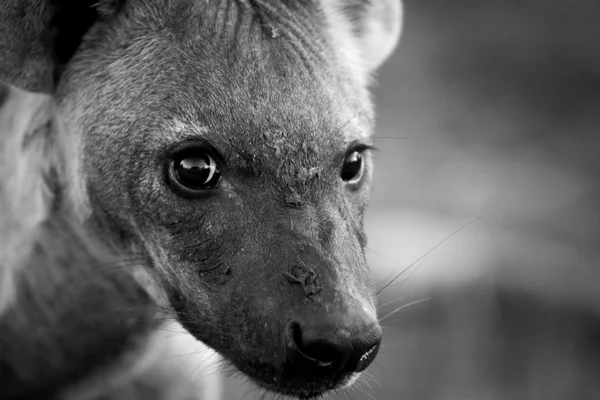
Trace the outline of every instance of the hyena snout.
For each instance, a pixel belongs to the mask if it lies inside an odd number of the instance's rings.
[[[288,323],[286,331],[286,356],[290,364],[303,375],[343,374],[362,372],[370,365],[377,355],[382,339],[382,330],[374,314],[361,307],[357,307],[341,314],[327,312],[300,317]]]

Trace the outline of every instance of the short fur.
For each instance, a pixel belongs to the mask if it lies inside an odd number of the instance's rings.
[[[118,257],[114,250],[78,222],[67,200],[58,197],[57,169],[64,161],[58,156],[69,154],[59,131],[51,122],[52,105],[48,96],[36,95],[0,84],[0,137],[2,153],[0,165],[0,186],[2,255],[0,265],[2,291],[0,325],[0,377],[3,399],[147,399],[149,391],[154,399],[191,399],[203,394],[202,382],[187,381],[184,374],[190,371],[161,358],[176,356],[171,348],[164,346],[164,333],[158,328],[171,325],[161,322],[170,316],[158,308],[138,280],[132,264],[144,264],[142,259]],[[181,353],[190,351],[189,344],[187,349],[178,349]]]
[[[93,228],[94,238],[109,238],[119,254],[140,256],[146,290],[175,313],[184,327],[264,388],[301,397],[313,397],[357,379],[356,373],[341,373],[330,376],[300,376],[285,358],[286,324],[298,320],[317,326],[320,335],[333,335],[343,328],[351,335],[376,336],[380,334],[364,251],[366,243],[362,219],[367,203],[373,164],[369,150],[373,115],[367,85],[372,72],[390,55],[400,32],[400,7],[397,1],[312,1],[238,0],[234,1],[132,0],[102,2],[95,8],[84,2],[29,0],[9,0],[0,4],[0,80],[27,90],[51,93],[51,122],[68,138],[66,146],[49,153],[62,155],[64,163],[55,165],[58,178],[54,194],[66,199],[70,212],[67,219],[76,217]],[[224,177],[220,187],[194,199],[179,196],[168,179],[168,164],[177,148],[192,143],[211,146],[218,155]],[[48,235],[44,222],[56,217],[46,210],[31,225],[30,231],[7,229],[9,238],[23,238],[29,246],[18,263],[3,254],[3,285],[17,288],[3,321],[12,326],[11,317],[24,304],[22,288],[8,281],[16,264],[25,272],[36,254],[36,235]],[[339,178],[345,154],[356,147],[365,153],[365,175],[358,185],[347,185]],[[308,292],[290,279],[298,265],[313,272],[315,289]],[[54,381],[62,389],[97,372],[80,370],[84,378],[65,370],[74,382]],[[65,269],[73,262],[85,274],[85,264],[69,257],[56,266]],[[32,159],[19,150],[15,154],[30,163]],[[13,380],[24,391],[30,384]],[[113,335],[112,324],[101,335]],[[134,277],[133,268],[121,268]],[[27,374],[35,375],[36,362]],[[5,197],[14,200],[12,188]],[[135,335],[135,328],[122,333]],[[117,282],[129,281],[124,275]]]

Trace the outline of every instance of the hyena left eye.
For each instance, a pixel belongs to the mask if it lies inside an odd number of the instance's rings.
[[[354,184],[360,181],[363,175],[364,171],[364,164],[363,155],[361,151],[352,151],[345,157],[342,168],[341,172],[341,176],[342,180],[350,184]]]
[[[217,188],[221,178],[221,171],[214,157],[204,149],[200,148],[190,148],[176,154],[173,158],[170,164],[169,176],[172,186],[181,193],[186,194]]]

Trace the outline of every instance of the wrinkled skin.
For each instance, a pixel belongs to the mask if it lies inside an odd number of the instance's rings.
[[[365,254],[366,241],[362,219],[368,199],[373,164],[369,145],[372,132],[372,106],[366,86],[369,60],[360,68],[350,56],[349,37],[368,27],[352,27],[333,11],[333,2],[288,1],[168,2],[133,0],[105,6],[102,17],[92,25],[72,57],[62,66],[55,94],[59,118],[77,145],[79,157],[73,159],[72,171],[78,171],[78,181],[74,184],[88,217],[109,235],[122,237],[122,251],[133,248],[148,256],[155,281],[188,331],[217,351],[263,388],[300,397],[311,397],[352,382],[374,358],[381,337]],[[170,168],[178,150],[194,145],[209,149],[223,175],[217,187],[189,194],[177,186]],[[370,343],[349,368],[302,369],[290,359],[289,346],[310,341],[352,348],[359,342]],[[364,172],[360,181],[351,184],[340,177],[346,156],[356,150],[363,154]],[[356,1],[349,11],[360,10],[362,1]]]

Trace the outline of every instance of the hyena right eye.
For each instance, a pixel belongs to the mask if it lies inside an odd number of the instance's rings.
[[[340,175],[343,181],[349,183],[354,184],[358,183],[361,179],[363,175],[364,171],[364,164],[363,155],[362,151],[355,150],[350,153],[345,157]]]
[[[207,190],[218,188],[221,178],[221,173],[220,168],[215,158],[208,149],[201,147],[191,147],[178,152],[172,157],[168,167],[168,175],[169,183],[176,192],[186,197],[203,194]]]

